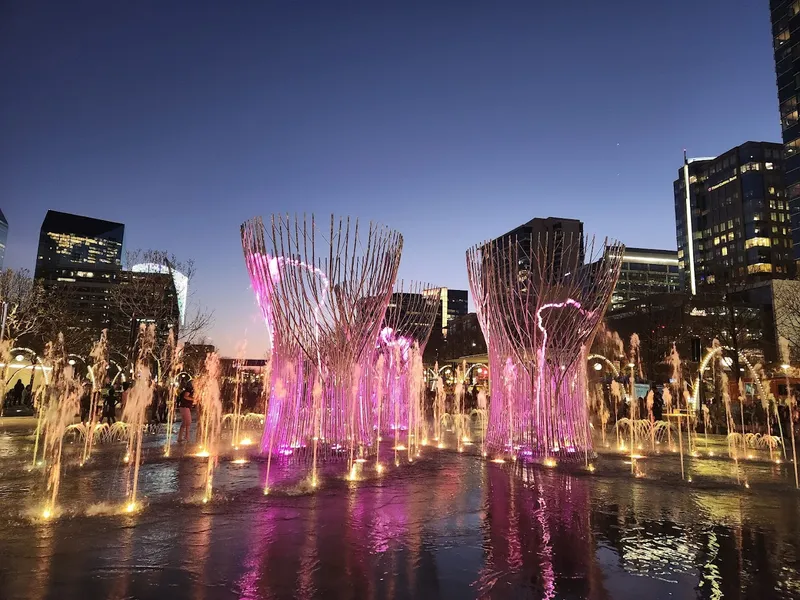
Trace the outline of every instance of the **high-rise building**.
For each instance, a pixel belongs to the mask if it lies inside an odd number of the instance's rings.
[[[800,125],[798,118],[798,107],[800,96],[800,0],[770,0],[771,19],[779,105],[785,158],[784,171],[784,182],[791,215],[791,226],[794,260],[800,260]]]
[[[123,224],[49,210],[46,215],[41,228],[35,272],[35,277],[43,281],[45,287],[58,288],[76,322],[76,326],[81,326],[99,329],[108,326],[112,316],[110,288],[118,282],[121,267],[124,230]]]
[[[681,276],[678,264],[677,251],[671,250],[649,249],[626,247],[624,253],[619,279],[612,295],[611,304],[612,308],[630,301],[657,294],[677,292],[681,290]]]
[[[177,304],[179,311],[181,325],[185,324],[185,316],[188,293],[188,285],[189,281],[187,276],[179,271],[166,265],[151,263],[141,263],[132,266],[131,271],[135,273],[139,273],[162,274],[171,276],[174,284],[174,288],[177,295]]]
[[[546,255],[552,258],[553,269],[549,276],[555,279],[574,271],[584,264],[585,256],[583,221],[575,219],[552,217],[546,218],[535,218],[528,222],[517,227],[497,238],[492,242],[509,243],[516,243],[520,251],[520,269],[526,270],[531,266],[526,264],[532,258],[526,254],[533,252],[546,251]]]
[[[441,288],[440,292],[441,296],[441,304],[438,316],[441,317],[441,324],[443,332],[446,336],[450,321],[459,316],[467,315],[468,311],[468,294],[467,290],[458,290],[446,288]]]
[[[729,150],[715,158],[685,159],[674,183],[674,193],[678,263],[684,277],[684,289],[692,294],[705,285],[738,286],[776,278],[788,278],[794,273],[789,206],[783,187],[783,147],[778,143],[750,141]]]
[[[9,229],[8,222],[1,210],[0,211],[0,270],[3,270],[4,259],[7,242],[8,232]]]

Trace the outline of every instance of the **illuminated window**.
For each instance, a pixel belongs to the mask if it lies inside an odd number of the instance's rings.
[[[796,153],[800,147],[800,138],[796,138],[788,142],[784,145],[787,156],[790,156]]]
[[[773,163],[769,162],[766,162],[764,166],[765,166],[765,170],[773,170],[774,168],[774,167]],[[796,119],[796,114],[795,117]]]
[[[786,28],[779,32],[774,38],[774,48],[776,49],[782,46],[788,42],[790,38],[789,28]]]
[[[721,252],[722,256],[727,256],[728,252],[728,248],[727,247],[723,247]]]
[[[754,237],[756,238],[751,238],[745,241],[745,248],[748,249],[754,247],[770,247],[770,239],[766,237]]]
[[[760,163],[756,162],[750,162],[740,167],[740,173],[744,173],[748,171],[757,171],[761,169]]]
[[[748,274],[759,273],[765,273],[772,272],[772,265],[767,263],[757,263],[752,265],[748,265],[747,270]]]
[[[771,209],[775,209],[777,208],[777,204],[775,200],[770,200],[769,203],[769,208]]]

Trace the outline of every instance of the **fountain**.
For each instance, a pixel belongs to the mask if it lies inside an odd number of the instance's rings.
[[[488,345],[491,368],[506,375],[500,380],[492,378],[492,406],[486,440],[487,452],[493,455],[542,459],[546,465],[555,464],[555,456],[574,460],[582,455],[587,465],[592,446],[586,400],[586,360],[591,342],[607,306],[619,273],[623,252],[622,244],[606,241],[600,253],[595,254],[594,240],[587,244],[583,238],[544,236],[528,239],[504,238],[475,246],[467,252],[468,275],[479,321]]]
[[[152,401],[153,391],[153,384],[151,377],[150,362],[155,341],[155,329],[153,325],[147,326],[141,323],[137,340],[138,355],[134,368],[134,383],[128,392],[128,398],[123,409],[122,419],[129,428],[127,448],[124,460],[128,465],[128,497],[126,508],[128,512],[134,511],[137,507],[138,480],[141,463],[142,439],[146,428],[146,412]]]
[[[63,335],[59,334],[57,342],[51,345],[46,354],[52,367],[50,384],[44,390],[44,402],[40,409],[43,413],[42,426],[44,436],[43,451],[47,484],[48,497],[41,516],[47,520],[56,514],[56,505],[61,479],[64,436],[76,413],[79,409],[80,384],[73,378],[73,368],[67,364]]]
[[[102,388],[105,382],[108,365],[107,330],[103,330],[100,338],[93,347],[90,355],[92,359],[92,364],[89,368],[92,375],[92,387],[90,405],[89,420],[85,434],[85,441],[81,465],[85,464],[89,459],[95,442],[95,436],[97,429],[97,409],[102,398]]]
[[[402,235],[383,227],[371,224],[365,236],[357,221],[331,218],[329,228],[318,228],[313,216],[308,220],[274,214],[268,226],[258,217],[242,225],[242,241],[247,268],[270,335],[273,366],[273,389],[278,387],[276,379],[281,378],[288,392],[282,397],[272,392],[261,449],[270,456],[278,452],[310,458],[312,484],[318,482],[317,467],[320,460],[347,459],[349,474],[356,459],[374,452],[371,399],[360,393],[361,374],[372,366],[369,360],[387,308],[397,273],[402,245]]]

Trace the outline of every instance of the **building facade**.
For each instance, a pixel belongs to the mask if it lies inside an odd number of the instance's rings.
[[[458,290],[447,288],[440,288],[423,293],[434,293],[440,295],[440,303],[434,325],[434,329],[440,329],[443,336],[447,337],[448,325],[454,318],[468,314],[468,290]]]
[[[681,288],[681,275],[679,267],[677,251],[670,250],[649,249],[626,247],[624,251],[624,255],[619,278],[611,298],[611,304],[612,308],[630,301],[646,297],[651,295],[678,292]]]
[[[783,186],[783,149],[780,144],[768,142],[747,142],[714,158],[685,159],[674,183],[674,194],[678,261],[686,291],[694,295],[703,286],[737,287],[772,279],[790,277],[795,273],[793,256],[789,205]]]
[[[546,218],[535,218],[496,238],[492,243],[515,244],[519,250],[519,266],[523,271],[529,268],[532,257],[527,254],[540,254],[544,251],[547,257],[552,259],[553,271],[547,274],[551,279],[556,280],[583,265],[585,260],[584,227],[582,220],[554,217]]]
[[[124,235],[124,224],[59,212],[51,210],[47,212],[41,228],[35,270],[35,278],[41,280],[46,288],[57,288],[65,301],[66,307],[76,320],[76,325],[98,330],[108,326],[112,318],[112,301],[109,293],[112,286],[116,285],[120,276]]]
[[[800,0],[770,0],[770,5],[776,77],[785,161],[784,168],[784,179],[788,203],[790,207],[793,256],[794,260],[800,260],[800,124],[798,120],[798,105],[800,97]]]
[[[7,220],[0,209],[0,270],[4,269],[3,268],[9,228]]]

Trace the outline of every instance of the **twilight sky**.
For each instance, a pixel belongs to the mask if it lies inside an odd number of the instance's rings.
[[[196,261],[197,274],[191,285],[198,300],[216,311],[212,340],[227,355],[246,337],[248,355],[257,356],[266,348],[266,335],[243,264],[238,225],[251,216],[283,211],[348,214],[384,223],[403,232],[405,245],[400,277],[465,289],[464,249],[537,216],[581,217],[588,232],[617,238],[631,246],[675,248],[672,184],[686,147],[691,156],[715,155],[746,140],[780,140],[768,2],[716,0],[535,2],[531,0],[239,0],[235,2],[142,0],[136,2],[8,0],[0,3],[0,206],[11,224],[5,266],[33,268],[39,229],[47,208],[125,222],[127,248],[162,248]]]

